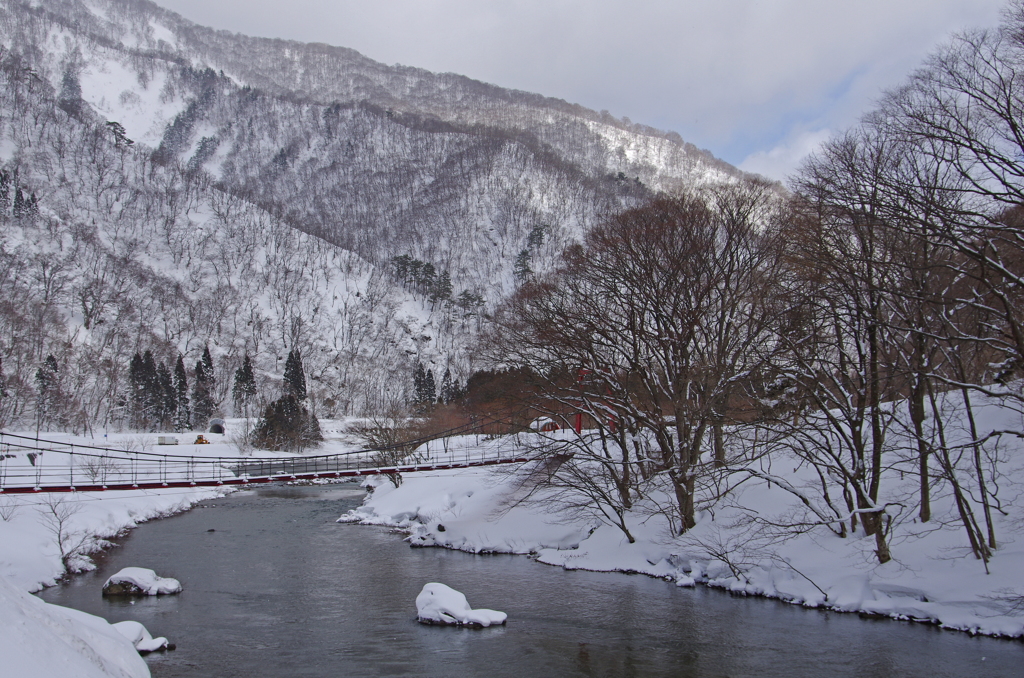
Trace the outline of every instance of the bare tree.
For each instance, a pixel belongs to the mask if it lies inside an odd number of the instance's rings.
[[[650,473],[666,479],[675,501],[674,531],[683,532],[695,524],[696,476],[726,461],[722,434],[725,422],[749,417],[761,390],[762,373],[778,343],[774,335],[785,312],[774,293],[782,271],[774,231],[778,214],[777,195],[768,184],[756,183],[714,188],[702,193],[657,200],[648,206],[624,212],[592,230],[582,245],[569,246],[556,273],[525,285],[499,315],[496,346],[502,360],[525,367],[546,378],[545,407],[564,418],[569,410],[584,412],[588,422],[614,441],[626,423],[653,436],[654,459],[643,459]],[[628,443],[618,444],[618,477],[634,479]]]

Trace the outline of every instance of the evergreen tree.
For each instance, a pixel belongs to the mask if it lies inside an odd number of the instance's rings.
[[[449,368],[447,368],[442,378],[441,385],[439,390],[438,401],[443,404],[449,404],[453,402],[457,399],[458,389],[454,382]]]
[[[451,300],[453,289],[449,272],[445,269],[437,278],[433,286],[430,299],[434,303],[441,301],[447,301]]]
[[[182,354],[179,354],[175,367],[174,376],[174,387],[176,399],[176,409],[174,419],[174,430],[181,432],[191,429],[187,374],[184,366]]]
[[[235,372],[233,388],[232,392],[237,416],[240,410],[244,416],[248,417],[248,410],[249,406],[257,392],[253,369],[249,355],[246,352],[242,364]]]
[[[528,249],[524,249],[517,254],[513,269],[513,275],[517,282],[523,282],[534,273],[530,265],[532,257],[532,252]]]
[[[290,351],[285,363],[284,378],[284,384],[285,392],[293,394],[299,401],[305,400],[307,396],[305,377],[300,353],[298,349],[294,349]]]
[[[210,389],[210,382],[207,372],[205,361],[201,360],[195,365],[195,379],[192,394],[192,404],[191,421],[193,428],[204,429],[212,416],[215,408]]]
[[[25,200],[24,195],[20,187],[16,186],[15,190],[12,215],[15,219],[19,219],[25,216]]]
[[[159,419],[160,429],[174,428],[176,419],[177,401],[176,392],[171,373],[165,362],[161,361],[157,366],[157,379],[160,396]]]
[[[55,357],[50,353],[35,374],[37,390],[36,424],[37,434],[42,429],[47,427],[57,414],[56,409],[59,405],[59,368]]]
[[[135,142],[127,137],[125,128],[119,123],[115,121],[109,121],[105,124],[111,132],[115,139],[115,147],[117,148],[128,147],[133,145]]]
[[[159,422],[163,399],[155,360],[150,350],[146,350],[142,359],[142,380],[144,411],[143,429],[155,430]]]
[[[533,228],[529,234],[527,240],[528,249],[539,249],[543,244],[546,231],[548,227],[547,225],[538,225]]]
[[[433,264],[429,263],[423,263],[419,273],[419,278],[417,281],[420,293],[429,294],[435,284],[436,274],[436,270]]]
[[[204,371],[208,388],[211,398],[215,392],[216,377],[212,358],[208,346],[205,346],[201,359],[204,366]]]
[[[323,440],[321,431],[316,417],[312,416],[293,393],[288,392],[267,406],[261,420],[253,433],[252,441],[255,446],[262,449],[281,451],[300,451]]]
[[[129,379],[130,393],[129,397],[130,425],[131,429],[142,429],[146,427],[146,386],[144,361],[141,354],[136,352],[130,360],[129,371]]]
[[[436,388],[435,381],[432,370],[426,370],[424,380],[424,385],[423,402],[428,405],[433,404],[436,398]]]
[[[0,217],[7,217],[11,208],[11,193],[10,195],[11,179],[10,174],[5,170],[0,170]]]
[[[413,402],[419,411],[425,411],[434,403],[436,396],[436,387],[432,371],[424,368],[422,363],[418,362],[414,372],[414,395]]]
[[[39,216],[38,200],[34,192],[33,192],[30,197],[26,200],[23,212],[23,216],[26,218],[33,218]]]
[[[61,88],[58,97],[58,106],[70,115],[78,117],[81,114],[83,106],[82,94],[80,82],[76,73],[69,67],[64,73],[62,77]]]

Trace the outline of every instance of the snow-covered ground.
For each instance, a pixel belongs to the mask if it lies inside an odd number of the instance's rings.
[[[933,499],[935,519],[925,524],[908,517],[896,526],[891,541],[893,560],[881,566],[876,562],[874,538],[856,534],[843,539],[824,528],[772,538],[753,536],[740,518],[753,512],[763,516],[783,516],[799,503],[793,494],[762,481],[746,481],[729,500],[699,515],[697,526],[682,536],[674,536],[648,502],[626,515],[627,526],[637,541],[631,544],[619,529],[578,511],[569,516],[542,490],[527,498],[528,475],[537,472],[529,464],[515,471],[502,467],[406,475],[398,488],[381,476],[364,482],[371,491],[363,506],[342,517],[340,521],[393,526],[409,531],[412,546],[440,546],[474,552],[531,553],[541,562],[573,569],[638,573],[673,579],[680,587],[704,583],[744,594],[768,596],[802,605],[924,621],[972,633],[1024,637],[1024,521],[1012,498],[1013,480],[1022,478],[1024,454],[1018,449],[1008,451],[1002,468],[1006,515],[997,522],[1000,545],[988,566],[971,556],[964,530],[955,522],[952,503],[947,495]],[[785,471],[793,483],[813,472],[794,463]],[[514,445],[516,436],[482,443],[486,445]],[[917,478],[900,481],[895,472],[886,481],[896,488]],[[449,441],[450,446],[478,444],[470,438]]]
[[[98,617],[67,608],[48,604],[10,584],[5,578],[0,577],[0,618],[3,622],[0,644],[4,675],[14,676],[96,678],[149,678],[149,669],[130,640],[122,631]]]

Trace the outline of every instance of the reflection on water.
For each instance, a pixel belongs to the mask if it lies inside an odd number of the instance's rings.
[[[335,523],[337,516],[361,502],[362,492],[353,485],[310,487],[270,486],[208,502],[185,514],[141,526],[103,559],[98,570],[40,594],[48,601],[81,609],[115,621],[134,619],[179,645],[177,651],[147,657],[155,678],[182,676],[214,678],[272,676],[781,676],[890,678],[896,676],[1021,676],[1024,643],[972,637],[924,626],[814,611],[772,601],[736,597],[703,588],[681,589],[662,581],[639,576],[564,571],[517,556],[480,556],[438,549],[412,549],[390,530]],[[442,582],[464,592],[472,605],[508,612],[508,626],[475,630],[417,625],[414,599],[425,582]],[[101,598],[99,589],[106,577],[125,566],[142,566],[182,581],[185,591],[177,596],[128,601]]]

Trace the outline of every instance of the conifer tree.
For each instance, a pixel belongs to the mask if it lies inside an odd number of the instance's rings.
[[[36,424],[37,436],[41,429],[46,428],[54,417],[56,408],[59,404],[59,368],[55,357],[50,353],[35,374],[37,390]]]
[[[176,392],[170,370],[162,360],[157,366],[157,380],[160,397],[159,418],[160,429],[166,429],[174,426],[177,407],[177,401]]]
[[[143,418],[143,429],[154,430],[158,424],[163,399],[155,360],[151,350],[146,350],[142,359],[142,382],[144,413]]]
[[[443,404],[449,404],[455,401],[457,396],[457,388],[454,383],[449,367],[443,375],[439,391],[438,401]]]
[[[0,217],[7,217],[11,208],[10,179],[10,174],[5,170],[0,170]]]
[[[192,394],[192,407],[191,418],[193,428],[205,428],[214,411],[214,405],[210,389],[210,382],[207,372],[205,361],[201,360],[195,365],[195,379]]]
[[[423,403],[429,405],[434,403],[436,398],[436,386],[432,370],[425,370],[424,384]]]
[[[517,254],[513,269],[513,275],[516,281],[523,282],[529,278],[534,273],[530,265],[532,257],[532,252],[528,249],[524,249]]]
[[[434,403],[436,396],[436,388],[432,370],[428,370],[423,367],[422,363],[418,362],[414,372],[414,393],[413,402],[419,410],[426,410]]]
[[[129,398],[130,420],[130,428],[139,429],[145,428],[146,408],[146,386],[144,361],[142,355],[137,352],[131,357],[129,368],[129,378],[130,394]]]
[[[201,359],[204,366],[204,372],[208,388],[211,398],[215,392],[216,377],[212,357],[210,353],[208,345],[203,348],[204,350]]]
[[[294,394],[289,392],[267,406],[263,416],[253,433],[252,442],[258,448],[272,450],[300,451],[323,440],[318,421],[301,403]]]
[[[452,296],[453,290],[450,274],[446,269],[437,277],[432,289],[430,299],[431,302],[446,301],[450,301]]]
[[[284,384],[285,392],[293,394],[299,402],[307,399],[307,391],[300,351],[292,348],[286,360],[284,374]]]
[[[187,374],[184,366],[182,354],[179,354],[175,367],[174,376],[174,387],[176,398],[176,409],[174,419],[174,427],[176,431],[182,432],[191,429]]]
[[[242,364],[235,372],[233,388],[232,392],[237,416],[239,410],[242,410],[243,416],[248,417],[248,410],[249,406],[256,394],[256,385],[251,362],[249,355],[246,352]]]
[[[24,195],[20,187],[16,186],[15,189],[13,207],[13,216],[16,220],[22,218],[25,214],[25,200]]]

